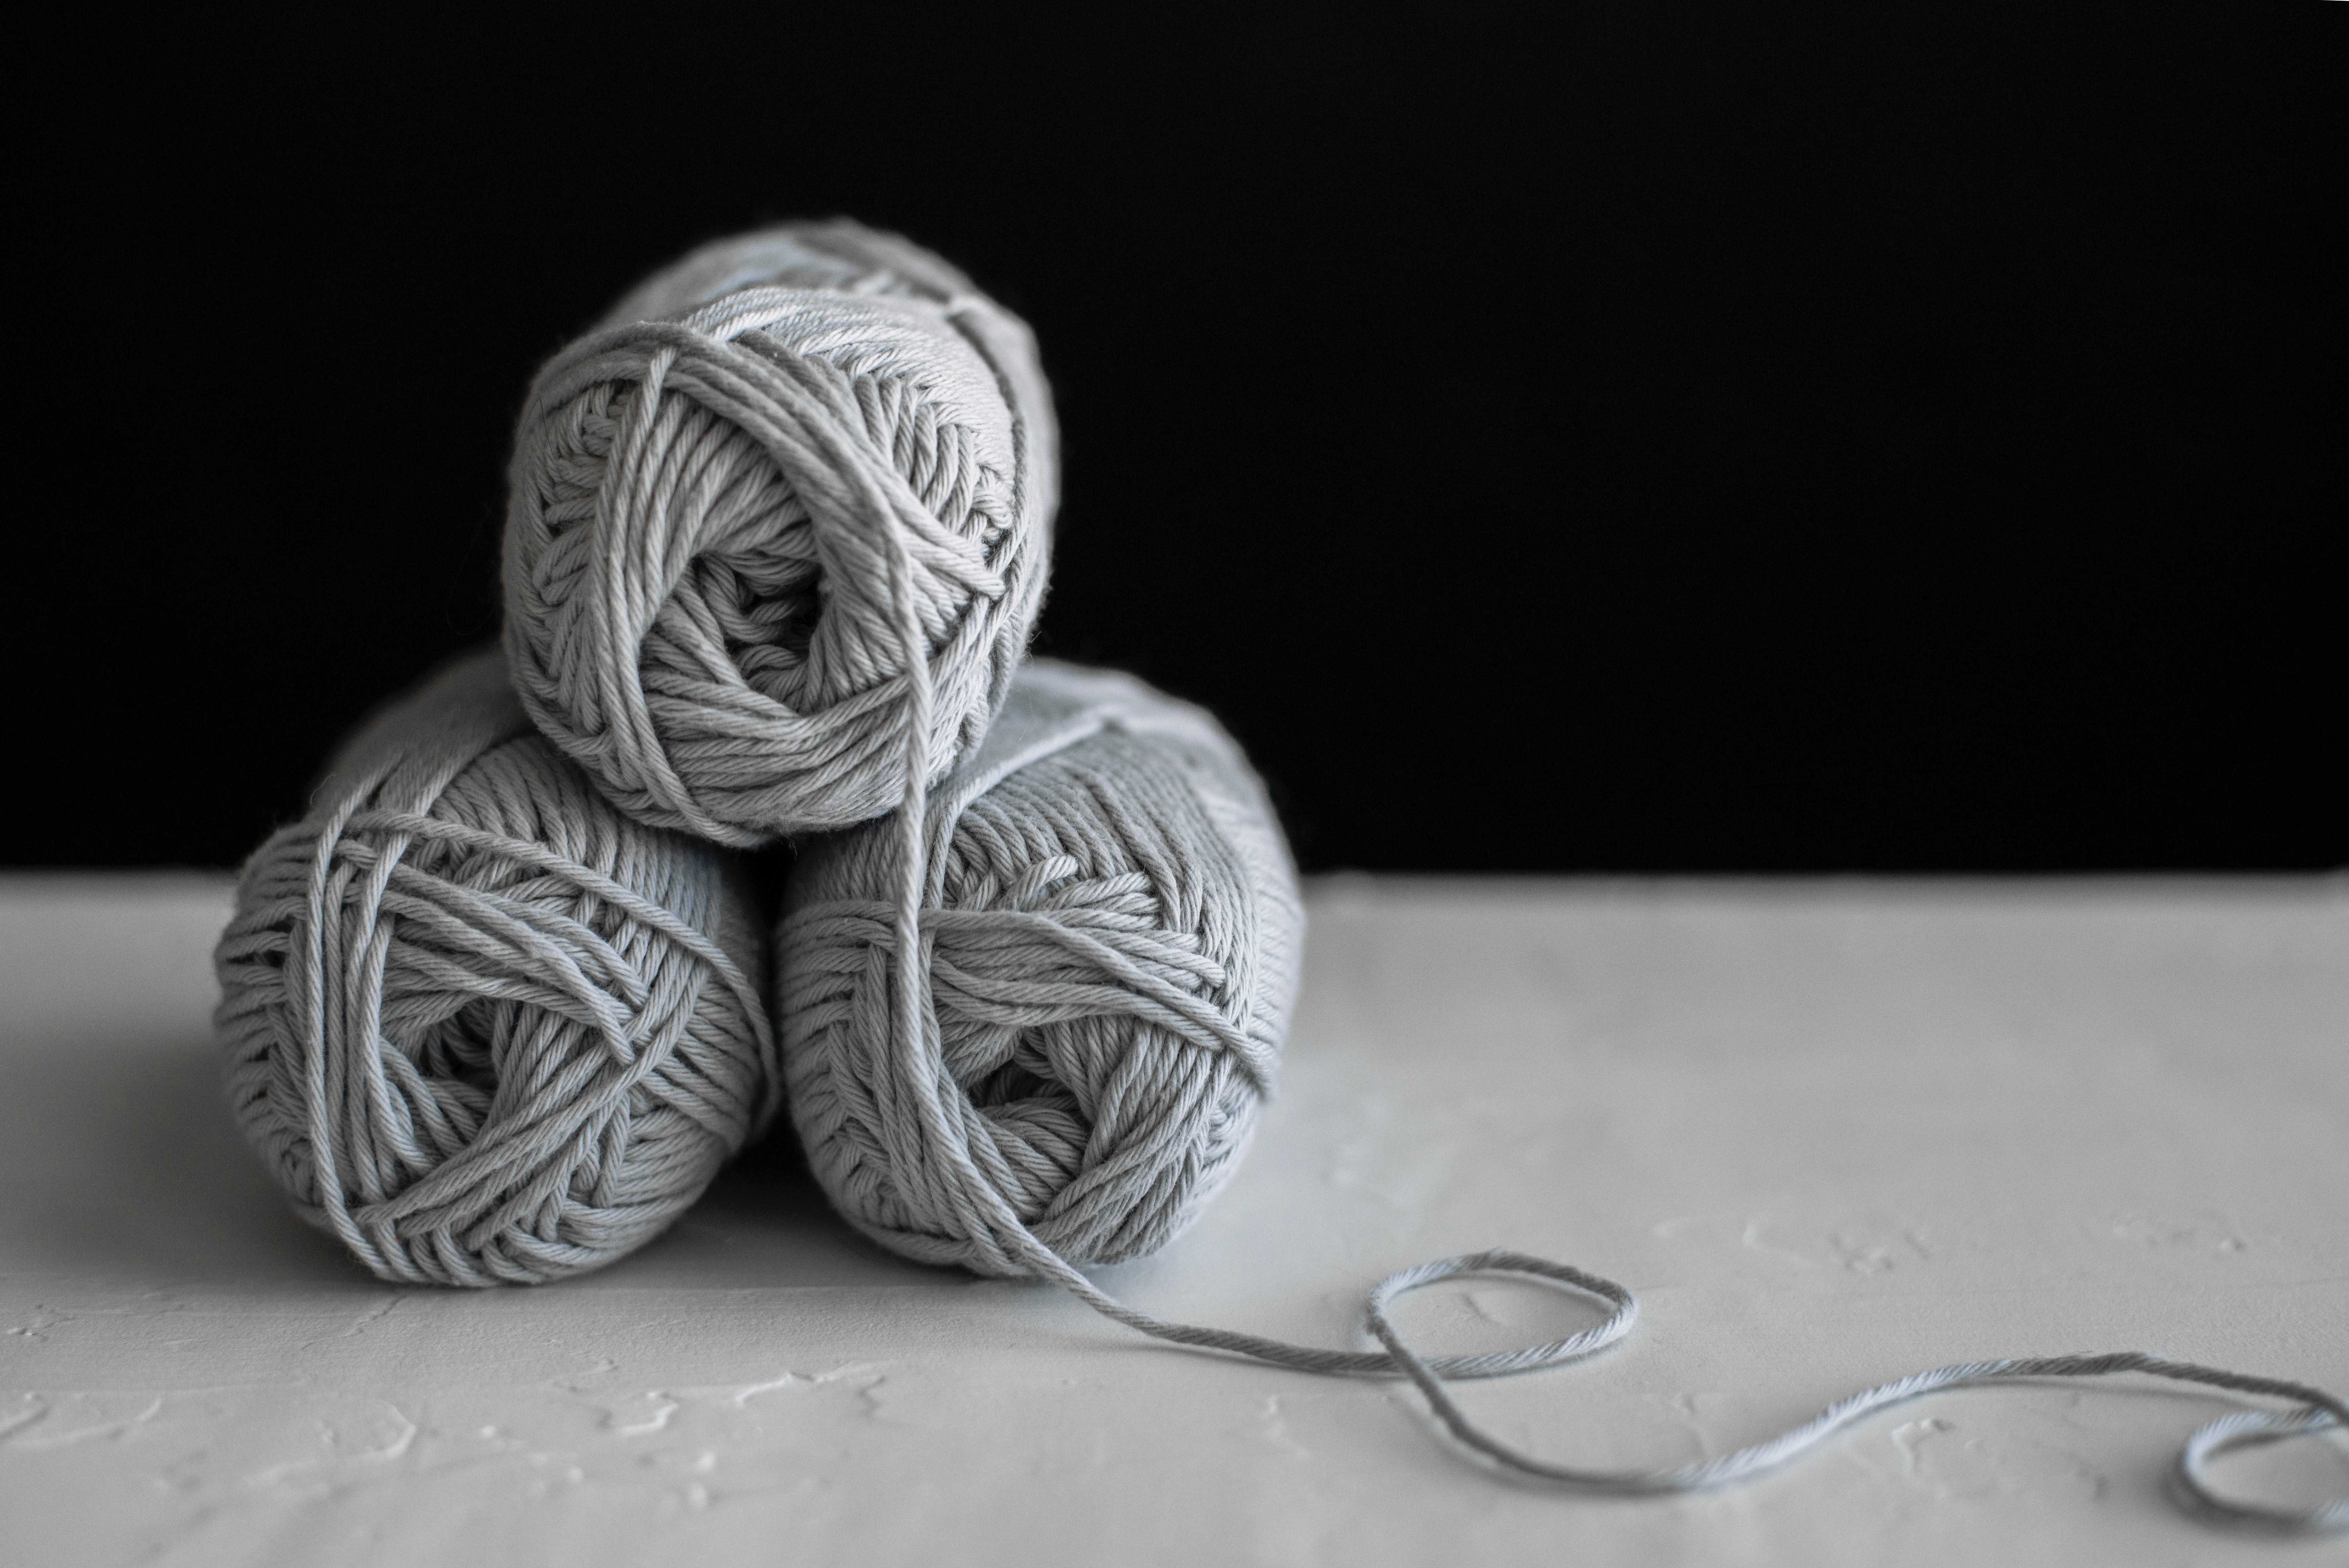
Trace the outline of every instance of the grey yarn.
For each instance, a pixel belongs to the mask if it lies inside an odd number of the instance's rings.
[[[333,1232],[378,1275],[397,1282],[476,1285],[547,1280],[608,1262],[660,1231],[776,1108],[780,1080],[761,992],[762,943],[751,901],[729,855],[676,834],[638,825],[614,809],[574,766],[530,729],[495,650],[457,662],[367,725],[337,757],[305,818],[271,836],[247,863],[216,957],[229,1100],[245,1135],[302,1215]]]
[[[886,822],[810,842],[793,869],[779,940],[779,1019],[792,1111],[814,1172],[843,1214],[881,1243],[912,1257],[1000,1274],[1032,1273],[1039,1251],[1080,1263],[1110,1263],[1152,1252],[1176,1235],[1234,1170],[1275,1076],[1301,953],[1302,911],[1289,859],[1260,786],[1226,735],[1204,713],[1123,676],[1039,659],[1024,667],[983,750],[927,801],[920,941],[923,1081],[935,1095],[909,1094],[892,1002],[902,840]]]
[[[879,817],[908,797],[906,736],[920,668],[925,786],[977,749],[1023,653],[1043,591],[1057,488],[1056,433],[1049,393],[1027,327],[937,257],[895,236],[837,222],[790,225],[706,246],[642,285],[540,373],[519,424],[505,535],[505,636],[522,701],[537,725],[636,818],[739,846]]]
[[[921,1259],[1053,1280],[1112,1319],[1160,1339],[1319,1373],[1412,1379],[1451,1437],[1495,1466],[1599,1496],[1705,1491],[1764,1475],[1876,1410],[1943,1388],[2025,1377],[2138,1373],[2293,1401],[2291,1412],[2240,1411],[2190,1437],[2173,1477],[2179,1498],[2209,1520],[2297,1533],[2349,1529],[2349,1500],[2299,1512],[2222,1499],[2203,1467],[2227,1449],[2341,1428],[2349,1410],[2323,1390],[2137,1353],[1997,1360],[1939,1368],[1855,1395],[1780,1437],[1705,1463],[1663,1471],[1590,1472],[1537,1459],[1476,1428],[1444,1384],[1565,1364],[1619,1341],[1637,1312],[1629,1290],[1585,1271],[1506,1251],[1447,1259],[1389,1277],[1371,1295],[1365,1324],[1380,1350],[1342,1352],[1159,1320],[1102,1293],[1076,1266],[1143,1255],[1175,1236],[1232,1170],[1271,1083],[1295,980],[1301,918],[1286,853],[1252,774],[1213,722],[1126,679],[1040,662],[1011,682],[1042,588],[1055,477],[1050,407],[1026,330],[926,252],[847,224],[798,226],[708,247],[642,286],[540,376],[518,436],[506,545],[507,642],[530,715],[632,815],[733,845],[869,821],[804,855],[781,933],[786,1071],[809,1159],[843,1213],[884,1244]],[[1495,1272],[1547,1280],[1611,1305],[1605,1324],[1551,1344],[1490,1355],[1421,1357],[1396,1334],[1384,1310],[1395,1294],[1438,1280]]]
[[[1277,1364],[1410,1378],[1425,1398],[1436,1424],[1464,1448],[1503,1469],[1593,1496],[1623,1498],[1695,1493],[1730,1488],[1763,1476],[1817,1449],[1835,1433],[1882,1409],[1941,1390],[2041,1377],[2111,1376],[2129,1372],[2292,1402],[2289,1412],[2244,1409],[2209,1422],[2189,1437],[2170,1474],[2171,1494],[2183,1508],[2211,1523],[2291,1536],[2349,1532],[2349,1497],[2302,1510],[2241,1501],[2220,1493],[2207,1473],[2207,1461],[2230,1449],[2349,1428],[2349,1406],[2326,1391],[2298,1382],[2241,1374],[2140,1351],[1997,1359],[1948,1366],[1911,1375],[1846,1397],[1778,1436],[1710,1460],[1664,1470],[1594,1471],[1543,1460],[1493,1437],[1470,1420],[1444,1386],[1444,1379],[1500,1376],[1579,1359],[1609,1346],[1629,1333],[1637,1312],[1634,1295],[1619,1284],[1562,1264],[1504,1250],[1438,1261],[1392,1275],[1371,1291],[1364,1325],[1384,1350],[1358,1366],[1336,1366],[1326,1355],[1250,1337],[1149,1322],[1133,1325],[1165,1339],[1229,1350]],[[1607,1322],[1566,1340],[1522,1351],[1475,1357],[1421,1357],[1397,1334],[1385,1310],[1396,1295],[1437,1281],[1482,1274],[1516,1274],[1565,1286],[1614,1307]]]
[[[1560,1366],[1598,1353],[1629,1334],[1638,1304],[1626,1287],[1577,1268],[1505,1250],[1446,1259],[1392,1274],[1371,1293],[1364,1324],[1381,1349],[1346,1352],[1163,1320],[1109,1296],[1077,1267],[1141,1256],[1174,1238],[1231,1170],[1273,1075],[1296,976],[1302,924],[1286,851],[1253,774],[1212,719],[1124,677],[1037,660],[1026,668],[982,753],[926,804],[918,836],[903,818],[811,844],[794,871],[777,955],[786,1082],[809,1163],[843,1216],[885,1246],[920,1260],[1051,1280],[1112,1320],[1158,1339],[1319,1374],[1411,1379],[1442,1431],[1499,1469],[1594,1496],[1640,1497],[1717,1490],[1770,1473],[1875,1411],[1942,1389],[2033,1377],[2139,1374],[2293,1401],[2291,1412],[2245,1410],[2209,1423],[2189,1438],[2171,1478],[2180,1503],[2212,1522],[2289,1534],[2349,1529],[2349,1499],[2299,1511],[2225,1498],[2204,1468],[2220,1451],[2349,1426],[2349,1408],[2322,1389],[2136,1353],[1992,1360],[1937,1368],[1851,1396],[1783,1435],[1706,1462],[1663,1470],[1598,1471],[1554,1464],[1498,1440],[1471,1420],[1444,1385]],[[1479,1355],[1421,1356],[1397,1333],[1386,1312],[1395,1296],[1431,1282],[1477,1274],[1516,1274],[1573,1290],[1613,1309],[1602,1324],[1550,1344]]]

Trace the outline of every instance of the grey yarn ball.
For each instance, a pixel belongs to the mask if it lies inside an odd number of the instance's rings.
[[[529,726],[494,651],[458,662],[370,722],[336,758],[306,817],[268,838],[245,867],[215,958],[229,1101],[242,1130],[295,1206],[387,1281],[475,1285],[548,1280],[609,1262],[659,1232],[778,1107],[779,1073],[761,988],[765,979],[759,917],[730,855],[628,819]]]
[[[1057,431],[1030,331],[939,258],[900,238],[840,222],[791,225],[711,244],[647,281],[541,371],[521,420],[512,467],[504,562],[506,638],[520,695],[535,723],[636,818],[740,847],[878,817],[905,799],[909,669],[921,659],[933,693],[924,747],[932,783],[978,746],[1025,649],[1043,592],[1057,489]]]
[[[1030,1245],[987,1219],[991,1187],[1032,1237],[1071,1263],[1111,1263],[1152,1252],[1180,1232],[1236,1168],[1273,1080],[1297,981],[1304,922],[1293,867],[1262,787],[1228,736],[1205,713],[1123,676],[1038,659],[1024,668],[983,751],[931,798],[921,946],[928,969],[920,1067],[908,1064],[891,1015],[896,840],[889,824],[874,824],[803,845],[790,880],[776,959],[788,1100],[812,1168],[839,1210],[870,1237],[909,1257],[1000,1274],[1030,1273]],[[914,1073],[929,1073],[945,1116],[936,1124],[923,1111]]]

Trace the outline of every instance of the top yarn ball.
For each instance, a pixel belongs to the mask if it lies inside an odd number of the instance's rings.
[[[1057,488],[1057,438],[1049,393],[1028,328],[933,254],[845,221],[789,225],[710,244],[647,280],[543,369],[524,408],[512,462],[504,562],[505,637],[517,691],[533,721],[632,816],[740,847],[879,817],[905,799],[913,661],[926,665],[932,694],[921,751],[933,784],[979,745],[1025,649],[1042,597]]]

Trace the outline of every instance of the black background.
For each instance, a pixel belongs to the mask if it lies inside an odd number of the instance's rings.
[[[492,634],[503,458],[533,368],[635,278],[696,242],[774,217],[844,213],[903,231],[953,258],[1037,327],[1065,426],[1065,496],[1042,649],[1125,666],[1221,711],[1268,774],[1308,867],[1684,870],[2294,867],[2349,861],[2349,814],[2333,744],[2345,707],[2339,534],[2348,436],[2339,245],[2345,6],[2123,5],[1932,18],[1909,8],[1576,9],[1562,22],[1443,9],[1316,19],[1238,13],[1090,32],[876,7],[820,19],[770,6],[434,32],[91,31],[35,48],[19,234],[10,609],[6,861],[33,865],[231,864],[303,797],[336,734],[445,653]]]

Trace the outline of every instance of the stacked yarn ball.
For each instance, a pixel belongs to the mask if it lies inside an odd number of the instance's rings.
[[[605,1264],[654,1235],[699,1194],[722,1163],[772,1116],[780,1081],[763,998],[762,932],[740,867],[723,852],[620,814],[526,722],[495,652],[461,660],[370,723],[337,758],[305,818],[271,836],[247,863],[216,958],[230,1103],[244,1134],[297,1208],[388,1281],[470,1285],[543,1281]]]
[[[838,1210],[867,1234],[906,1256],[1000,1274],[1033,1273],[1038,1243],[1071,1263],[1112,1263],[1152,1252],[1177,1235],[1234,1170],[1276,1072],[1301,957],[1302,911],[1289,859],[1264,792],[1236,747],[1209,716],[1123,676],[1038,659],[1025,667],[984,750],[928,803],[928,887],[921,919],[928,1009],[920,1023],[939,1075],[909,1069],[892,1012],[896,839],[882,823],[824,837],[802,851],[778,936],[778,1006],[791,1109],[812,1168]],[[935,1084],[944,1117],[926,1115],[920,1091]]]
[[[512,460],[504,565],[507,644],[520,696],[533,721],[636,818],[742,847],[881,816],[903,800],[916,680],[927,683],[925,785],[977,749],[1025,650],[1044,587],[1057,483],[1056,434],[1050,398],[1028,329],[937,257],[893,236],[838,223],[789,226],[709,245],[647,282],[543,370],[527,400]]]
[[[1942,1389],[2018,1378],[2141,1374],[2292,1401],[2291,1412],[2237,1411],[2192,1436],[2173,1476],[2189,1505],[2220,1520],[2298,1533],[2349,1529],[2349,1499],[2302,1510],[2229,1500],[2203,1471],[2220,1452],[2349,1426],[2349,1404],[2312,1386],[2131,1352],[1967,1362],[1855,1394],[1776,1438],[1671,1470],[1588,1471],[1528,1455],[1476,1427],[1447,1392],[1447,1380],[1504,1376],[1588,1356],[1630,1331],[1631,1293],[1570,1266],[1501,1250],[1442,1260],[1391,1276],[1371,1293],[1363,1323],[1377,1350],[1305,1345],[1162,1320],[1112,1297],[1079,1271],[1164,1247],[1231,1175],[1274,1079],[1299,973],[1303,918],[1292,865],[1261,785],[1214,720],[1127,677],[1023,658],[1046,576],[1057,477],[1051,405],[1027,329],[939,259],[895,237],[835,223],[792,225],[709,245],[648,280],[541,373],[516,438],[506,535],[504,652],[461,660],[365,729],[336,761],[308,815],[255,852],[216,954],[230,1097],[240,1126],[296,1207],[387,1280],[471,1285],[543,1281],[610,1262],[660,1231],[788,1099],[812,1168],[842,1215],[884,1245],[920,1261],[1051,1280],[1112,1319],[1160,1339],[1325,1374],[1410,1378],[1452,1438],[1499,1466],[1588,1494],[1648,1496],[1710,1490],[1764,1474],[1873,1412]],[[1475,1355],[1421,1356],[1394,1330],[1388,1303],[1422,1284],[1495,1272],[1552,1282],[1612,1309],[1601,1324],[1550,1344]],[[767,1019],[765,934],[734,847],[799,840],[775,945],[780,1054]]]

